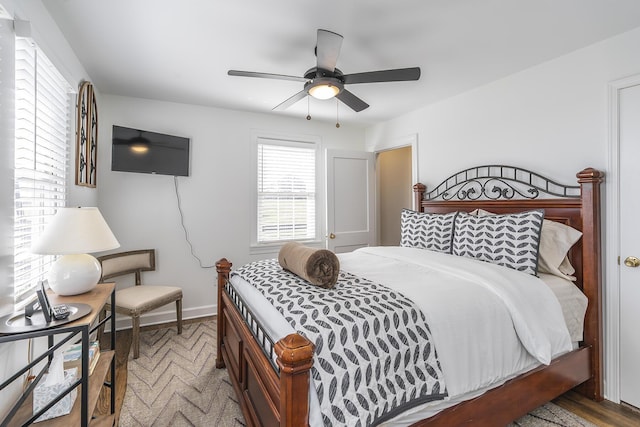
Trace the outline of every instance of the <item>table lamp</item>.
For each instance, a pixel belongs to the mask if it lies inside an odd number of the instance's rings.
[[[38,240],[34,242],[31,249],[33,253],[47,255],[62,255],[54,263],[49,273],[48,279],[50,287],[56,294],[68,296],[88,292],[95,287],[101,275],[101,266],[97,259],[88,254],[118,248],[119,244],[97,207],[74,207],[72,208],[59,208]]]

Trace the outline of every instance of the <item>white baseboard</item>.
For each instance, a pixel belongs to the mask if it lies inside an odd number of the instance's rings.
[[[167,323],[176,321],[176,316],[175,305],[166,305],[167,310],[159,311],[155,311],[145,314],[140,317],[140,326],[146,326]],[[211,305],[186,309],[183,309],[182,320],[209,316],[217,314],[217,304],[215,305]],[[132,326],[131,317],[125,315],[117,314],[116,317],[116,330],[131,329]],[[105,327],[105,331],[110,331],[109,322],[108,321]]]

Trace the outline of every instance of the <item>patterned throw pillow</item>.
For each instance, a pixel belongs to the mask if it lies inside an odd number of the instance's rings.
[[[458,212],[443,214],[423,213],[406,209],[403,209],[401,217],[401,239],[400,246],[426,249],[446,253],[451,253],[452,246],[454,221]]]
[[[571,248],[581,237],[582,233],[574,228],[565,224],[546,219],[544,219],[541,231],[538,260],[538,268],[537,273],[542,273],[551,274],[574,282],[577,278],[574,276],[575,270],[568,257],[568,252]],[[477,209],[469,213],[480,216],[495,215],[495,213],[481,209]]]
[[[452,253],[455,255],[473,258],[507,267],[530,274],[536,275],[537,271],[540,237],[544,216],[544,210],[536,210],[512,214],[481,216],[475,216],[461,211],[455,220],[455,230]]]

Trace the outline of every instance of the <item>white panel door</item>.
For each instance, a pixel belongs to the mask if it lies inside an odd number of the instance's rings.
[[[375,223],[374,219],[375,197],[374,153],[333,150],[327,150],[327,248],[337,253],[348,252],[361,247],[370,246],[375,243]]]
[[[620,90],[619,118],[620,170],[620,274],[620,396],[621,400],[640,409],[640,266],[636,266],[635,257],[640,264],[640,228],[638,224],[638,215],[640,211],[640,196],[637,189],[640,184],[640,170],[638,166],[640,158],[640,85]]]

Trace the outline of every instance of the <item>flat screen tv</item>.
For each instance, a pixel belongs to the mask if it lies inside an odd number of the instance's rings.
[[[189,154],[190,142],[189,138],[170,135],[119,126],[114,125],[112,132],[112,171],[132,172],[178,176],[189,176]]]

